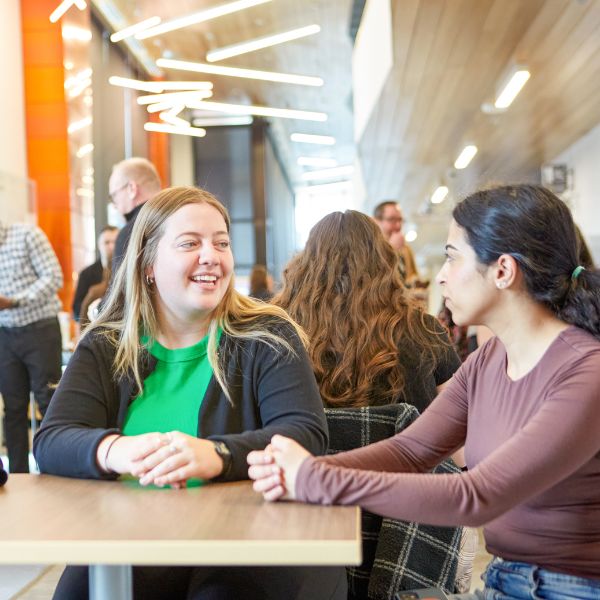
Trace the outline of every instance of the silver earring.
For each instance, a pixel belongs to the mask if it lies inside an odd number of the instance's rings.
[[[501,281],[497,283],[497,286],[499,289],[507,287],[506,286],[506,282],[502,281]]]
[[[155,280],[151,277],[148,275],[146,275],[145,278],[146,283],[148,286],[152,286],[153,285]]]

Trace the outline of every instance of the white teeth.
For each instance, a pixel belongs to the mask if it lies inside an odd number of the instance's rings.
[[[217,277],[213,275],[201,275],[199,276],[195,276],[191,278],[195,281],[205,282],[209,282],[213,283],[217,281]]]

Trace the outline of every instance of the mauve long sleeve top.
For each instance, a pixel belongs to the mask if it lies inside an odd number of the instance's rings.
[[[296,482],[297,497],[311,503],[357,504],[370,511],[398,519],[441,525],[483,525],[488,552],[508,560],[532,563],[556,571],[600,580],[600,344],[593,336],[575,327],[568,327],[553,342],[531,372],[514,382],[506,375],[507,353],[498,338],[493,338],[465,362],[445,389],[415,423],[397,436],[364,448],[328,457],[310,458],[302,464]],[[424,473],[464,443],[469,470],[459,475],[438,475]]]

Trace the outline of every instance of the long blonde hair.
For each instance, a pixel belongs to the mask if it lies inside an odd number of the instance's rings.
[[[156,260],[158,245],[164,233],[166,219],[188,204],[207,204],[219,211],[225,221],[228,233],[230,229],[230,219],[226,209],[210,192],[192,187],[172,187],[164,190],[145,203],[137,216],[122,264],[115,275],[102,311],[86,330],[86,336],[94,332],[107,338],[116,350],[113,365],[116,377],[121,378],[132,374],[139,391],[143,388],[139,364],[142,334],[148,337],[147,347],[159,335],[159,326],[151,288],[146,281],[146,273]],[[302,343],[307,346],[306,334],[281,308],[253,300],[241,294],[234,289],[232,277],[223,298],[215,310],[209,326],[207,355],[217,380],[227,396],[231,400],[224,377],[224,366],[219,359],[217,343],[219,327],[231,338],[260,340],[276,349],[281,349],[293,353],[293,348],[286,339],[269,329],[269,318],[277,318],[290,324],[297,333]]]

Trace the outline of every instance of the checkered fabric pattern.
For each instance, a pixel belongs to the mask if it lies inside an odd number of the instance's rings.
[[[427,587],[439,587],[448,592],[453,592],[459,555],[462,528],[440,527],[407,522],[386,518],[364,511],[362,515],[363,563],[358,567],[348,567],[349,599],[392,600],[396,591]],[[420,415],[415,407],[404,402],[392,405],[342,409],[325,409],[330,433],[329,454],[358,448],[388,438],[408,427]],[[446,461],[433,470],[439,473],[460,473],[452,461]]]
[[[37,227],[26,224],[5,225],[0,222],[0,295],[19,301],[18,307],[0,311],[0,327],[18,327],[49,318],[56,317],[61,308],[61,304],[55,292],[63,286],[63,274],[58,260],[45,234]]]

